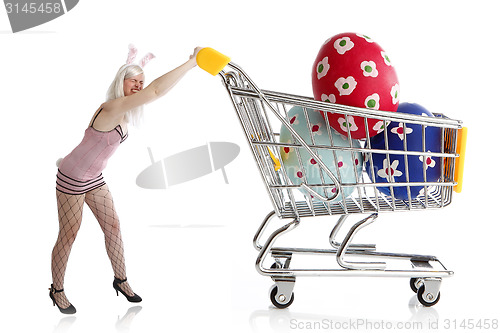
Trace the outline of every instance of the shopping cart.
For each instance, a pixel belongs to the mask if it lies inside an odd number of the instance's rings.
[[[265,218],[254,237],[254,246],[259,252],[255,265],[260,274],[271,277],[275,283],[270,292],[271,302],[278,308],[287,308],[294,300],[293,290],[297,276],[385,276],[410,278],[410,287],[417,295],[419,302],[425,306],[433,306],[440,298],[441,279],[454,275],[436,257],[425,255],[377,252],[374,244],[352,244],[353,238],[358,231],[375,221],[380,212],[404,212],[443,208],[451,203],[453,190],[461,191],[462,176],[466,137],[466,128],[462,128],[461,121],[450,119],[439,113],[432,117],[364,109],[317,101],[311,98],[259,89],[244,71],[227,57],[212,49],[207,48],[201,50],[197,57],[198,65],[211,74],[220,76],[233,104],[274,208]],[[405,133],[403,138],[404,148],[400,150],[373,148],[368,138],[356,146],[348,129],[348,146],[326,145],[315,144],[312,133],[309,139],[300,136],[289,123],[288,112],[292,107],[301,107],[307,120],[306,110],[310,109],[322,112],[328,123],[327,113],[342,114],[347,123],[349,117],[362,117],[367,128],[367,119],[378,119],[386,124],[397,121],[404,129],[417,123],[422,129],[422,151],[413,151],[407,149]],[[440,178],[436,181],[427,181],[424,170],[424,181],[413,182],[407,177],[406,182],[397,182],[390,178],[383,182],[377,181],[373,167],[374,154],[383,154],[389,160],[395,154],[404,156],[404,169],[408,170],[409,156],[420,156],[440,161]],[[299,226],[302,217],[339,216],[337,221],[329,236],[329,249],[278,247],[273,246],[277,239]],[[286,147],[309,153],[317,162],[321,171],[321,179],[329,180],[321,184],[308,182],[308,178],[305,174],[301,184],[294,183],[284,165],[281,150]],[[335,154],[336,150],[364,154],[363,169],[372,169],[356,173],[355,181],[347,183],[335,174],[335,167],[323,162],[321,156],[325,153]],[[337,260],[329,260],[334,268],[300,268],[292,265],[292,258],[301,255],[334,256]],[[438,152],[425,150],[425,128],[439,128],[442,146]],[[341,241],[337,240],[348,215],[363,214],[361,219],[352,225]],[[284,221],[279,228],[271,232],[266,241],[260,242],[274,216]],[[278,130],[284,126],[293,135],[293,142],[280,143]],[[403,199],[395,197],[394,190],[398,188],[408,189],[408,197]],[[416,198],[410,195],[410,188],[419,185],[422,189]],[[384,194],[376,188],[382,186],[390,189],[389,194]],[[342,195],[345,188],[354,189],[350,195]],[[332,187],[338,189],[334,194],[325,190]],[[383,131],[387,137],[387,125]]]

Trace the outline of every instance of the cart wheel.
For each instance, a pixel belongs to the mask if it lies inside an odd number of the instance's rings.
[[[418,292],[418,288],[417,288],[416,284],[418,280],[417,278],[411,278],[410,281],[410,286],[413,292],[416,293]]]
[[[274,286],[271,291],[270,294],[270,299],[273,305],[278,308],[281,309],[287,308],[289,306],[293,303],[294,299],[294,294],[292,291],[291,298],[285,303],[281,303],[276,300],[276,296],[278,291],[278,287],[276,286]]]
[[[425,285],[421,285],[417,292],[417,297],[420,303],[426,307],[430,307],[434,305],[439,301],[440,297],[440,292],[438,292],[437,296],[430,294],[426,294],[425,289]]]

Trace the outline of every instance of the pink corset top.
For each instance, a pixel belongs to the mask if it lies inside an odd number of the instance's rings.
[[[59,166],[59,171],[67,177],[80,181],[87,181],[95,178],[99,176],[106,166],[108,160],[113,154],[121,143],[128,137],[127,133],[124,134],[119,124],[115,129],[106,132],[98,131],[92,127],[88,127],[85,132],[84,137],[80,144],[68,155],[64,158]]]

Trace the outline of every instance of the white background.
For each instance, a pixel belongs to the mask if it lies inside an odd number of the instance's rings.
[[[15,332],[157,332],[178,331],[237,332],[302,331],[297,327],[331,320],[342,323],[361,319],[381,323],[437,323],[444,332],[446,323],[459,325],[463,320],[499,319],[497,266],[499,222],[496,213],[499,108],[498,99],[499,80],[498,19],[493,1],[308,1],[152,1],[111,0],[105,1],[82,1],[70,12],[54,21],[13,35],[5,11],[0,9],[0,107],[3,125],[0,131],[2,191],[0,226],[1,331]],[[139,56],[151,50],[157,57],[146,68],[148,82],[185,61],[195,46],[211,46],[231,56],[261,88],[312,97],[310,74],[317,51],[326,39],[338,33],[353,31],[369,35],[387,51],[398,73],[402,101],[416,102],[431,110],[463,121],[469,129],[464,187],[449,207],[436,211],[382,214],[377,223],[360,233],[361,241],[376,242],[382,250],[434,254],[456,274],[443,282],[441,301],[431,309],[418,306],[406,279],[362,278],[299,278],[295,288],[295,302],[287,311],[271,308],[267,292],[273,281],[256,273],[254,264],[257,253],[252,246],[253,233],[272,207],[229,100],[220,80],[198,69],[191,71],[166,97],[146,107],[146,122],[140,130],[130,129],[130,137],[109,162],[105,174],[121,219],[130,285],[144,298],[136,317],[124,315],[133,306],[111,289],[113,274],[105,253],[102,232],[86,207],[82,227],[70,258],[65,287],[69,298],[79,312],[67,318],[51,305],[47,289],[51,283],[50,255],[58,230],[55,194],[55,161],[78,145],[94,111],[103,101],[105,92],[117,69],[126,59],[129,42],[139,47]],[[220,172],[163,190],[145,190],[135,186],[135,176],[150,164],[147,148],[159,159],[211,141],[231,141],[243,148],[237,159],[226,167],[230,184],[226,185]],[[324,246],[334,219],[308,219],[289,237],[290,245],[310,244]]]

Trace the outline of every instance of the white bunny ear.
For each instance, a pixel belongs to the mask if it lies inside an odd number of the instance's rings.
[[[129,51],[126,64],[128,65],[132,63],[134,61],[138,51],[136,47],[134,45],[130,44],[129,45]]]
[[[150,53],[147,53],[141,60],[139,64],[141,68],[144,68],[147,63],[151,60],[155,58],[154,54]]]

